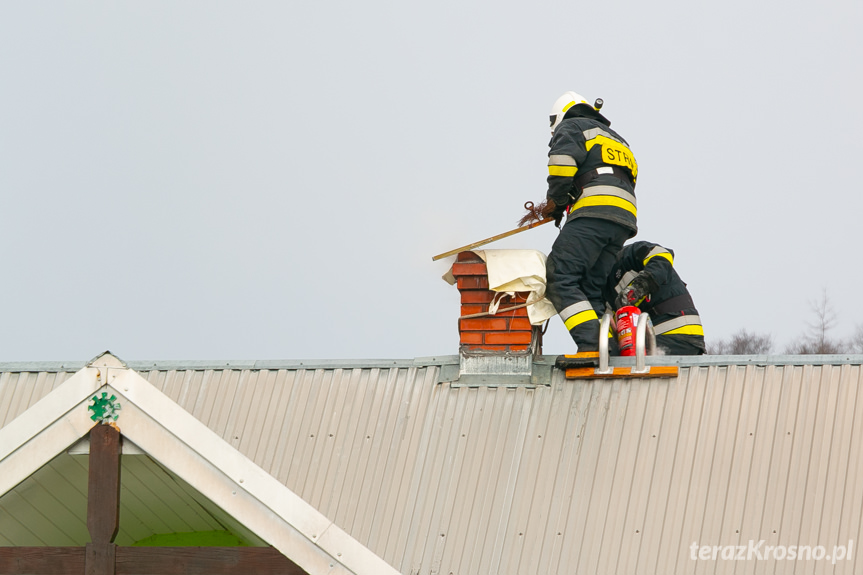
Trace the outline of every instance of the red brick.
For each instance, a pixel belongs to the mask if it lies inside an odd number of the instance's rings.
[[[478,255],[473,252],[469,251],[463,251],[458,254],[456,261],[459,262],[480,262],[484,263],[482,259]]]
[[[479,263],[468,262],[464,263],[455,263],[452,267],[452,274],[457,277],[462,276],[471,276],[476,275],[483,276],[487,276],[488,272],[487,267],[485,263]]]
[[[525,345],[511,345],[513,346],[509,346],[509,350],[515,352],[524,352],[528,350],[529,346]]]
[[[475,319],[466,319],[460,320],[459,327],[460,331],[506,331],[508,328],[507,320],[503,318],[477,318]]]
[[[519,331],[515,332],[501,332],[485,333],[485,344],[530,344],[532,340],[532,332]]]
[[[457,278],[457,285],[458,289],[483,289],[487,290],[489,287],[488,278],[485,276],[462,276]]]
[[[529,320],[524,318],[511,318],[509,328],[511,330],[522,330],[531,331],[533,326],[531,325]]]
[[[461,304],[470,303],[474,303],[487,304],[493,300],[495,293],[488,290],[466,290],[460,292],[461,296]]]
[[[509,346],[502,345],[498,346],[494,345],[484,345],[479,348],[488,351],[500,351],[504,352],[509,350]]]
[[[520,318],[528,318],[527,307],[512,310],[508,311],[499,311],[494,317]],[[508,306],[504,305],[503,304],[502,308],[504,309]]]
[[[473,344],[478,345],[483,343],[483,332],[460,332],[460,343],[465,344]]]
[[[488,311],[488,306],[479,304],[471,304],[467,305],[461,305],[461,314],[462,316],[480,313],[484,313]]]

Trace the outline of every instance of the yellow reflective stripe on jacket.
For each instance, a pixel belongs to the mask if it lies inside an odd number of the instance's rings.
[[[672,335],[676,334],[695,335],[704,335],[699,315],[685,315],[677,317],[661,323],[654,327],[654,331],[656,335]]]
[[[631,213],[637,217],[636,201],[635,196],[620,188],[602,185],[584,188],[581,196],[575,204],[570,208],[570,214],[581,208],[595,206],[611,206],[623,209]]]
[[[570,177],[574,176],[577,171],[577,167],[571,166],[556,166],[548,165],[549,176],[566,176]]]
[[[568,155],[560,155],[557,154],[549,156],[548,168],[550,176],[566,176],[570,177],[574,176],[578,169],[574,158]]]
[[[669,261],[669,262],[673,267],[673,257],[671,253],[666,249],[660,246],[656,246],[650,251],[647,256],[643,261],[643,265],[646,266],[649,261],[654,257],[662,257]]]

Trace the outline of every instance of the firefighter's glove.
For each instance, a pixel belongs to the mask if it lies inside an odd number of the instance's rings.
[[[554,218],[554,222],[556,227],[560,228],[560,224],[564,215],[566,210],[566,206],[557,206],[553,200],[547,199],[543,204],[543,216],[546,218]]]
[[[650,296],[658,287],[654,279],[647,272],[641,272],[618,294],[615,304],[617,309],[626,306],[638,306],[645,302],[650,300]]]
[[[561,226],[561,222],[565,213],[565,208],[563,208],[551,214],[553,218],[554,216],[554,224],[559,230]]]

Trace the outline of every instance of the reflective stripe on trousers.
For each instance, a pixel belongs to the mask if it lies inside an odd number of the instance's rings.
[[[582,301],[571,305],[560,312],[559,315],[563,321],[568,331],[572,329],[576,326],[591,320],[598,320],[598,316],[589,301]]]
[[[654,329],[656,335],[672,335],[676,334],[695,335],[704,336],[702,324],[698,315],[685,315],[661,323],[655,326]]]

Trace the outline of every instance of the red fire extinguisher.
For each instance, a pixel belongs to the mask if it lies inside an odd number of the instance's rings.
[[[637,353],[635,352],[637,319],[641,312],[636,306],[624,306],[617,311],[615,316],[619,350],[620,356],[633,356]]]

